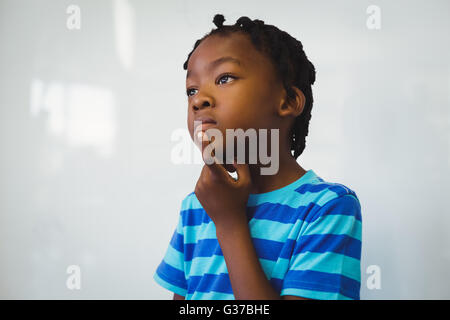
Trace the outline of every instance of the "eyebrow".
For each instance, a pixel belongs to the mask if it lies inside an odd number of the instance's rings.
[[[213,61],[208,65],[207,70],[211,70],[215,68],[219,65],[226,62],[231,62],[236,64],[240,66],[242,66],[242,65],[241,61],[236,58],[229,56],[224,56]],[[188,71],[187,74],[186,79],[188,79],[193,73],[192,71]]]

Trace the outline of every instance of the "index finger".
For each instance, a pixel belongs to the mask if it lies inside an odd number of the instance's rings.
[[[219,163],[218,159],[214,156],[213,158],[212,156],[213,162],[209,164],[207,162],[206,165],[211,173],[217,177],[221,178],[231,183],[236,184],[236,180],[231,176],[223,165]]]

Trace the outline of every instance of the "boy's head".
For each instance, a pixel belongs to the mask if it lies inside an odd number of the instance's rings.
[[[315,69],[304,53],[301,42],[272,25],[265,25],[263,21],[240,17],[235,25],[223,26],[224,15],[216,14],[213,21],[217,27],[196,42],[183,67],[187,71],[186,86],[188,98],[188,127],[192,138],[194,131],[194,120],[205,117],[214,119],[215,123],[209,126],[219,129],[225,137],[225,129],[279,129],[280,149],[286,148],[296,160],[304,150],[313,101],[311,86],[315,80]],[[219,60],[225,57],[233,58]]]

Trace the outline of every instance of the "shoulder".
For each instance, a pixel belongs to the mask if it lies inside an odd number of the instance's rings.
[[[299,187],[295,191],[304,197],[304,199],[308,199],[309,205],[308,204],[309,209],[307,214],[309,222],[316,221],[319,217],[327,215],[351,215],[361,222],[361,207],[358,196],[354,190],[348,186],[341,183],[328,181],[316,175],[308,184],[304,184]]]
[[[186,226],[192,226],[199,225],[205,222],[209,222],[210,218],[207,215],[198,199],[197,198],[194,191],[189,193],[183,199],[181,203],[180,214],[180,218],[182,222],[183,227]]]
[[[194,209],[200,206],[201,208],[201,206],[195,194],[196,193],[192,191],[184,197],[181,203],[181,211],[190,209]]]

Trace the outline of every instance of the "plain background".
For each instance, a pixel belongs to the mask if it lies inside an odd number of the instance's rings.
[[[306,169],[312,169],[325,180],[342,183],[356,191],[362,205],[363,237],[361,299],[450,299],[450,218],[448,206],[450,171],[450,71],[449,55],[450,5],[448,1],[167,1],[36,1],[0,0],[0,299],[170,299],[172,294],[155,283],[152,277],[165,252],[177,222],[182,199],[193,190],[201,170],[201,164],[174,164],[170,156],[175,144],[170,137],[177,130],[186,130],[187,101],[183,65],[196,40],[215,27],[212,22],[214,14],[223,13],[227,24],[234,24],[241,15],[277,26],[302,42],[307,54],[316,67],[317,79],[313,89],[315,99],[306,150],[297,161]],[[66,287],[67,269],[71,264],[81,267],[81,290],[70,290]],[[69,5],[77,5],[81,11],[81,29],[70,30],[66,25]],[[377,5],[381,11],[381,29],[375,30],[366,27],[369,5]],[[369,290],[367,267],[377,265],[381,271],[381,288]]]

